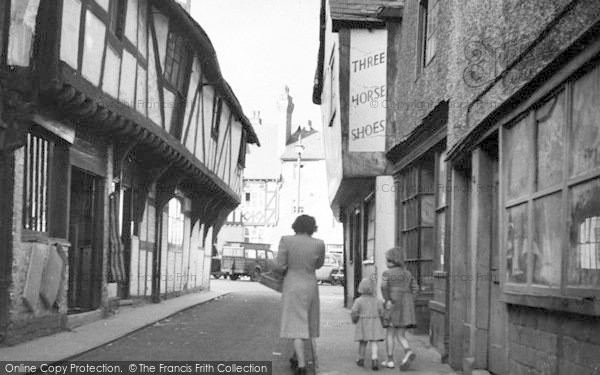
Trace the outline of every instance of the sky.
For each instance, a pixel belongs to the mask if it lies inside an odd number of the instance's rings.
[[[207,33],[215,48],[222,73],[238,98],[247,116],[252,117],[253,111],[260,110],[263,122],[280,122],[277,110],[277,100],[283,91],[284,86],[288,85],[294,101],[293,125],[306,125],[310,119],[316,129],[321,129],[320,108],[312,103],[312,89],[317,60],[319,40],[319,0],[191,0],[191,14]]]

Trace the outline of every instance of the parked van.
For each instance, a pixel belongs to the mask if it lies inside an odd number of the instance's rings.
[[[270,249],[270,244],[252,243],[227,243],[223,248],[220,261],[221,266],[218,275],[213,271],[215,277],[223,276],[228,277],[232,280],[236,280],[241,276],[248,276],[255,282],[260,276],[261,272],[266,272],[270,270],[269,261],[274,260],[274,254]]]
[[[316,270],[317,281],[322,282],[327,282],[333,285],[343,283],[343,270],[340,262],[335,255],[326,252],[323,266]]]

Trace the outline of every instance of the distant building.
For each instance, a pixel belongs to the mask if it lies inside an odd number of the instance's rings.
[[[224,227],[219,234],[218,247],[227,241],[269,243],[275,251],[282,235],[293,234],[291,226],[297,215],[304,214],[315,216],[319,228],[315,236],[323,239],[333,252],[340,252],[342,245],[342,226],[335,218],[328,204],[323,137],[322,133],[312,128],[310,122],[305,128],[297,127],[292,134],[293,99],[289,94],[289,88],[285,87],[278,101],[278,121],[274,123],[263,123],[259,112],[255,112],[251,120],[258,137],[272,141],[263,142],[260,148],[250,146],[248,150],[241,206],[230,214]],[[295,147],[300,143],[303,147],[300,175],[298,177],[298,155]],[[300,200],[298,205],[298,191],[300,187]]]
[[[293,101],[287,86],[279,101],[280,117],[285,120],[285,128],[281,125],[280,130],[285,129],[285,133],[281,134],[279,141],[282,152],[280,157],[282,182],[280,197],[280,210],[279,235],[293,234],[291,226],[296,217],[301,214],[313,215],[317,221],[318,231],[313,236],[323,239],[328,247],[338,249],[343,242],[342,235],[342,226],[333,213],[328,203],[326,166],[323,133],[314,129],[310,122],[304,127],[297,126],[292,134]],[[302,150],[300,160],[300,168],[298,168],[298,148],[301,144]]]

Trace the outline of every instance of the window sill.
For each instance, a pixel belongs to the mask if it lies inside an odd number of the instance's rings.
[[[600,316],[600,303],[593,295],[588,298],[571,296],[555,296],[530,294],[511,292],[504,292],[502,296],[502,301],[508,304],[527,306],[562,312],[567,312],[585,315],[596,316]]]

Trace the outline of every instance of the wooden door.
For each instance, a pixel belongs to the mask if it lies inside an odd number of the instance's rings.
[[[492,165],[493,170],[492,177],[493,194],[490,227],[490,266],[489,275],[491,275],[489,286],[490,288],[488,330],[489,334],[488,339],[488,363],[489,371],[495,374],[507,374],[505,350],[506,341],[505,332],[507,321],[506,310],[506,306],[500,299],[501,292],[500,287],[499,271],[500,267],[499,258],[499,240],[498,227],[499,219],[498,215],[499,189],[498,156],[497,149],[491,151]]]
[[[68,300],[69,313],[83,312],[97,308],[100,302],[101,272],[102,249],[101,244],[102,230],[99,226],[101,215],[101,191],[99,178],[72,167],[71,187],[69,239],[72,245],[69,251],[69,267]]]

